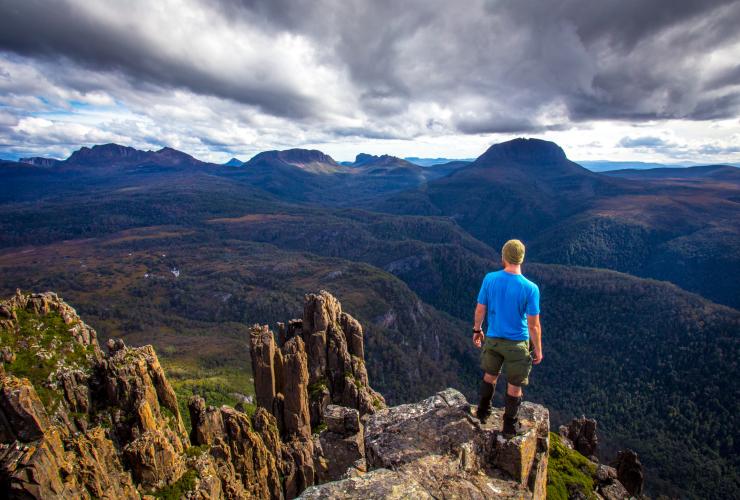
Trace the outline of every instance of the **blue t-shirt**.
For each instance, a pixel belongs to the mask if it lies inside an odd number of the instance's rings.
[[[538,286],[520,274],[513,274],[502,270],[485,275],[478,297],[477,302],[487,307],[487,329],[486,336],[520,341],[529,339],[529,333],[525,314],[531,316],[540,314],[539,300],[540,294]]]

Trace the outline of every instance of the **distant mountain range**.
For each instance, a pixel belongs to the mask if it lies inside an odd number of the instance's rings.
[[[596,172],[601,172],[632,169],[639,170],[662,168],[683,168],[701,166],[705,164],[692,162],[676,163],[643,162],[635,161],[586,160],[585,160],[575,162],[587,169]],[[343,161],[338,163],[344,166],[358,166],[369,159],[386,158],[393,158],[399,161],[405,161],[423,167],[428,167],[445,164],[460,165],[474,162],[476,158],[454,159],[440,157],[436,158],[406,157],[402,159],[387,155],[377,156],[364,153],[359,153],[354,161]],[[31,164],[36,166],[51,167],[63,161],[58,159],[45,157],[24,157],[17,161],[21,163]],[[245,162],[236,158],[232,158],[221,165],[235,167],[242,166]],[[740,167],[740,163],[729,163],[725,165]],[[103,147],[118,146],[111,144],[93,147],[99,148]]]
[[[576,162],[591,171],[600,172],[629,169],[639,170],[663,168],[684,168],[704,165],[699,163],[661,163],[653,162],[623,161],[593,160],[594,161],[583,160]],[[730,163],[731,166],[739,167],[740,163]]]
[[[475,160],[475,158],[454,159],[444,158],[430,158],[408,157],[403,158],[410,162],[421,166],[426,167],[442,164],[456,162],[471,162]]]

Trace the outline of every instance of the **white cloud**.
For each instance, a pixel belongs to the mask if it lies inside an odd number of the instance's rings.
[[[0,12],[0,92],[0,151],[67,154],[79,146],[110,140],[146,148],[170,145],[207,160],[222,161],[233,155],[247,157],[263,149],[313,146],[346,160],[361,151],[402,155],[464,157],[479,155],[492,142],[534,134],[559,141],[572,157],[623,159],[627,154],[653,161],[694,154],[697,161],[737,160],[733,148],[739,134],[740,86],[735,82],[740,51],[740,38],[733,22],[740,17],[737,3],[674,1],[670,6],[565,0],[544,10],[538,1],[494,2],[471,0],[462,8],[454,2],[430,0],[364,2],[360,0],[209,2],[204,0],[106,1],[61,0],[52,6],[30,1]],[[625,149],[620,140],[659,137],[666,141]]]

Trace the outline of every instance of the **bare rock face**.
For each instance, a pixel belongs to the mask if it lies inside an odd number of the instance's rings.
[[[190,443],[180,415],[176,398],[152,347],[128,348],[120,341],[109,341],[110,355],[102,355],[95,331],[83,322],[72,308],[53,293],[27,294],[17,292],[12,298],[0,303],[0,332],[11,356],[3,356],[4,367],[0,374],[0,485],[7,486],[11,497],[32,498],[140,498],[141,494],[172,484],[181,478],[187,469],[185,451]],[[16,362],[30,357],[35,362],[34,380],[17,378],[13,374],[24,367]]]
[[[322,481],[332,481],[337,480],[348,474],[352,473],[351,469],[356,469],[358,473],[364,468],[365,456],[364,431],[359,419],[359,413],[356,409],[333,405],[328,405],[324,412],[324,420],[328,428],[320,433],[319,438],[322,456],[326,458],[326,470],[322,471]]]
[[[502,411],[494,411],[490,424],[483,425],[470,415],[470,407],[462,394],[453,389],[447,389],[424,401],[381,410],[367,418],[364,441],[368,473],[310,488],[300,498],[545,498],[549,419],[548,410],[538,405],[524,403],[520,410],[521,432],[509,441],[500,436]]]
[[[282,423],[286,434],[298,436],[309,439],[311,434],[310,419],[308,400],[308,360],[302,339],[298,337],[294,337],[286,342],[283,348],[283,372],[285,380],[289,381],[290,389],[283,387],[281,392],[284,396]]]
[[[277,418],[284,432],[305,434],[297,422],[304,420],[303,391],[294,387],[296,383],[304,384],[303,372],[296,364],[296,359],[305,357],[308,377],[306,384],[310,426],[315,428],[321,424],[321,416],[328,403],[338,404],[354,408],[364,415],[385,407],[385,402],[381,395],[370,388],[364,358],[364,346],[362,327],[356,320],[342,311],[340,302],[325,290],[317,294],[306,295],[302,320],[290,320],[287,329],[284,323],[278,324],[279,345],[275,343],[275,335],[265,326],[254,326],[250,336],[250,352],[252,360],[258,405],[270,410]],[[293,339],[299,339],[302,345],[298,346]],[[287,424],[289,428],[283,429],[282,424]]]
[[[594,461],[598,461],[596,458],[598,446],[597,429],[597,421],[583,416],[580,418],[575,418],[567,425],[560,426],[559,431],[560,436],[566,439],[572,446],[578,452]]]
[[[145,488],[158,488],[174,482],[185,472],[183,453],[190,443],[182,421],[174,391],[168,383],[152,347],[119,348],[102,361],[98,369],[106,405],[117,409],[113,413],[113,427],[119,441],[124,444],[124,455],[131,468],[135,481]]]
[[[257,404],[265,408],[272,408],[274,398],[276,394],[276,377],[274,367],[275,352],[276,348],[272,332],[266,327],[253,328],[250,339],[250,350],[255,387],[255,392]]]
[[[355,408],[363,415],[375,412],[385,406],[385,402],[381,395],[370,388],[364,358],[364,343],[362,327],[353,317],[342,311],[340,302],[328,292],[322,290],[317,294],[310,294],[305,297],[303,320],[301,324],[300,334],[307,346],[309,369],[309,383],[313,389],[327,388],[329,392],[329,399],[332,403]],[[294,329],[298,325],[293,321]],[[322,415],[325,405],[321,410]]]
[[[4,438],[8,440],[17,439],[22,442],[29,442],[42,437],[44,432],[51,424],[44,408],[33,387],[27,379],[23,380],[10,376],[3,379],[0,391],[0,411],[3,417],[0,421],[3,427],[2,434]]]
[[[644,480],[643,467],[636,452],[629,450],[624,450],[619,452],[616,458],[611,464],[616,470],[619,481],[631,495],[638,496],[642,493]]]
[[[92,498],[138,498],[138,493],[133,483],[131,475],[123,466],[118,452],[103,427],[96,426],[85,434],[81,434],[67,447],[77,458],[77,470],[82,483]]]
[[[597,466],[595,475],[596,485],[596,489],[601,496],[607,500],[623,500],[631,497],[631,495],[619,481],[617,471],[612,467],[601,464]]]
[[[356,320],[342,311],[340,302],[327,292],[306,295],[302,319],[279,323],[277,337],[265,326],[254,326],[250,335],[250,347],[258,405],[271,413],[276,419],[282,443],[282,470],[286,497],[291,498],[316,482],[339,478],[349,469],[358,470],[355,463],[364,457],[363,432],[358,418],[386,407],[381,395],[370,388],[364,358],[364,345],[362,327]],[[312,431],[317,433],[326,425],[325,416],[330,405],[337,405],[351,411],[357,424],[351,432],[324,431],[317,441],[312,436]]]
[[[207,406],[201,397],[195,396],[189,400],[189,410],[193,427],[191,437],[194,445],[207,447],[221,482],[221,489],[227,498],[282,498],[281,465],[282,445],[279,440],[276,421],[272,415],[260,408],[254,418],[255,427],[247,414],[226,406],[219,408]]]

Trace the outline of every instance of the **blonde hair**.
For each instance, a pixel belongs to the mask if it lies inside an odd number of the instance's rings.
[[[523,263],[525,254],[525,246],[519,239],[511,239],[505,243],[502,249],[502,257],[505,262],[516,265]]]

